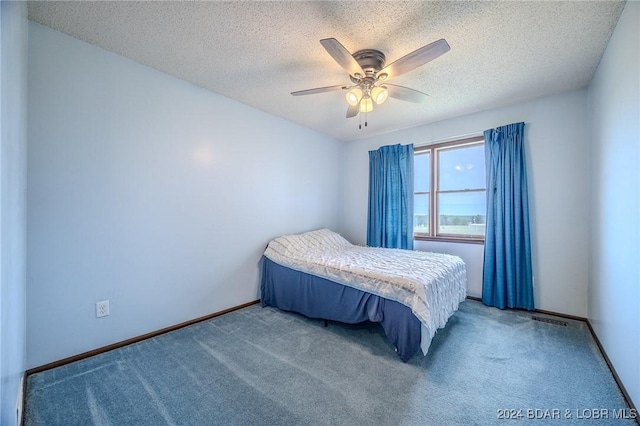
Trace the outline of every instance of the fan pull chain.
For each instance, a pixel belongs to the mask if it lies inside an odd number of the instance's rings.
[[[360,114],[358,114],[359,122],[359,128],[361,131],[362,127],[362,113]],[[365,127],[367,127],[368,123],[368,119],[367,117],[368,113],[366,112],[364,113],[365,117]]]

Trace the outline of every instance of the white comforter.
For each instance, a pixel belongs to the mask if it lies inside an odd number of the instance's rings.
[[[324,278],[386,298],[399,302],[409,307],[422,324],[422,334],[421,349],[426,354],[429,345],[438,328],[444,327],[449,317],[457,310],[459,303],[465,299],[467,281],[465,265],[461,258],[447,254],[393,249],[364,247],[351,244],[340,235],[327,229],[300,234],[283,236],[272,240],[263,254],[272,261],[295,270]]]

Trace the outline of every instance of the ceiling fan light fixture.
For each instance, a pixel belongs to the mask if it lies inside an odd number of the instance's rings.
[[[417,103],[423,103],[428,95],[413,89],[401,86],[389,84],[385,86],[386,82],[425,64],[437,58],[451,49],[449,45],[443,38],[422,47],[385,66],[386,58],[381,51],[373,49],[362,49],[352,54],[336,38],[327,38],[319,41],[329,55],[348,73],[351,85],[336,85],[292,92],[293,96],[307,95],[332,91],[346,90],[345,98],[349,106],[346,113],[346,118],[356,117],[360,113],[367,113],[373,111],[373,104],[379,105],[385,102],[389,96],[402,100]],[[367,125],[367,119],[365,114],[365,128]]]
[[[360,104],[360,112],[363,113],[367,113],[372,111],[373,109],[373,104],[372,100],[370,96],[366,96],[361,99]]]
[[[363,93],[361,89],[357,87],[347,92],[346,96],[346,100],[349,105],[353,106],[357,106],[361,99],[362,99]]]
[[[374,102],[379,105],[383,103],[387,99],[388,95],[388,91],[386,87],[384,86],[375,86],[371,91],[371,95],[373,99]]]

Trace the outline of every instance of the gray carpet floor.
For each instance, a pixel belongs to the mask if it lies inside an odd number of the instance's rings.
[[[28,377],[25,424],[31,425],[413,425],[574,424],[636,424],[634,420],[617,418],[632,415],[584,322],[568,320],[568,327],[531,320],[530,312],[502,311],[468,299],[434,338],[427,357],[417,354],[407,363],[402,363],[385,339],[378,324],[347,325],[334,323],[325,328],[322,321],[255,305],[148,340]]]

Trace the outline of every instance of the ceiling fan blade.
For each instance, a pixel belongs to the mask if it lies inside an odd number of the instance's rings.
[[[359,112],[359,104],[358,104],[354,106],[349,105],[348,110],[347,108],[346,118],[351,118],[357,116]]]
[[[320,42],[325,49],[335,61],[347,71],[350,75],[355,77],[357,73],[363,78],[365,75],[364,71],[352,55],[336,38],[321,39]]]
[[[296,96],[308,95],[313,94],[328,92],[332,91],[341,90],[349,88],[349,86],[343,85],[337,85],[333,86],[330,86],[317,88],[291,92],[291,95]]]
[[[450,47],[445,39],[441,39],[420,48],[406,55],[390,64],[378,72],[378,77],[385,81],[403,74],[427,63],[437,58],[450,50]],[[381,78],[382,74],[387,74],[387,78]]]
[[[385,84],[385,88],[387,86],[388,96],[391,97],[410,102],[419,103],[425,103],[428,99],[428,95],[422,92],[402,86],[391,84]]]

